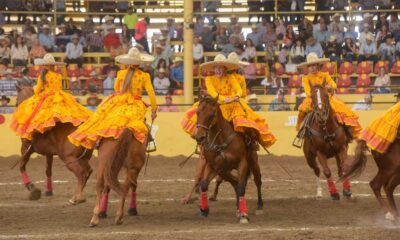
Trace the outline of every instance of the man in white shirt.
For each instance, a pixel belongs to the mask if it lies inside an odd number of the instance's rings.
[[[199,64],[203,62],[204,51],[203,46],[204,45],[200,44],[200,40],[198,36],[195,36],[193,42],[193,56],[194,62],[195,64]]]
[[[69,43],[68,43],[66,47],[65,57],[65,61],[67,64],[76,63],[80,69],[82,66],[83,60],[82,56],[83,52],[83,48],[81,44],[79,44],[79,36],[76,34],[74,34],[71,39],[73,41]]]
[[[365,96],[364,99],[357,101],[357,102],[353,107],[352,109],[355,110],[360,110],[367,111],[372,109],[372,96],[373,95],[369,94]]]
[[[114,93],[114,82],[115,84],[116,71],[114,70],[110,70],[107,75],[107,77],[103,82],[103,95],[108,96]]]
[[[170,85],[170,81],[165,75],[165,70],[162,68],[161,67],[158,71],[157,76],[154,78],[153,83],[154,89],[156,93],[156,94],[165,95],[168,93]]]

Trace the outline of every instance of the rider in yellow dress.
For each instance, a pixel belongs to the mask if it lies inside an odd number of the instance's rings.
[[[299,107],[299,111],[297,124],[296,128],[299,130],[306,115],[308,113],[313,111],[311,95],[311,90],[313,86],[317,85],[321,85],[325,84],[328,90],[335,90],[337,86],[330,76],[329,73],[320,71],[319,68],[322,63],[329,61],[329,59],[320,59],[315,53],[311,53],[307,55],[307,60],[305,63],[298,65],[298,68],[308,67],[308,75],[303,76],[302,80],[305,93],[307,97],[305,98],[303,102]],[[358,116],[347,106],[339,99],[331,94],[330,99],[330,105],[335,114],[337,121],[341,124],[345,125],[348,129],[348,134],[352,139],[357,138],[361,130],[361,127],[358,121]]]
[[[118,71],[117,77],[114,88],[115,93],[103,101],[94,114],[88,121],[83,124],[73,133],[69,136],[69,140],[76,146],[82,146],[89,149],[93,148],[97,141],[103,138],[108,138],[112,137],[117,139],[127,127],[133,132],[135,138],[142,143],[144,142],[148,133],[148,128],[145,123],[145,116],[147,108],[146,104],[142,101],[142,90],[145,89],[150,99],[152,117],[153,121],[157,115],[157,108],[155,94],[149,74],[140,70],[138,66],[143,63],[151,63],[154,58],[149,55],[140,53],[137,48],[131,48],[127,54],[116,57],[116,61],[126,65],[126,69]]]
[[[59,65],[64,63],[56,62],[51,54],[47,54],[41,59],[35,59],[34,64],[44,66],[44,68],[37,80],[37,84],[34,89],[34,95],[21,103],[14,113],[10,127],[22,138],[30,140],[35,132],[43,133],[55,126],[57,122],[67,123],[71,123],[75,126],[79,125],[90,117],[91,112],[77,102],[75,98],[62,90],[62,76],[54,71],[54,66]]]
[[[398,133],[400,122],[400,101],[383,113],[383,115],[368,125],[365,129],[361,131],[360,136],[361,139],[366,141],[368,147],[380,153],[385,153],[388,149],[391,143],[398,137]]]

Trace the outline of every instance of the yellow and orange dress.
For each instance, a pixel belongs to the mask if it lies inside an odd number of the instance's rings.
[[[145,117],[147,106],[142,99],[142,91],[145,89],[150,99],[151,109],[154,113],[157,109],[155,93],[152,85],[150,75],[137,68],[133,69],[129,68],[118,72],[116,81],[114,87],[115,93],[104,100],[99,106],[97,110],[88,121],[83,124],[73,133],[68,137],[71,143],[77,146],[82,146],[91,150],[99,139],[104,138],[119,138],[122,133],[126,128],[131,130],[134,136],[139,142],[144,143],[148,133],[148,129],[145,123]],[[131,89],[122,92],[124,82],[127,74],[130,70],[134,71],[131,80]]]
[[[38,77],[37,84],[34,89],[34,95],[21,103],[14,113],[10,127],[14,130],[19,137],[31,140],[35,132],[43,133],[55,126],[57,122],[67,123],[71,123],[75,126],[79,125],[90,117],[92,113],[87,109],[78,103],[74,97],[66,92],[62,91],[62,79],[61,75],[48,69],[44,80]]]
[[[306,114],[313,111],[312,105],[311,92],[311,88],[316,85],[328,84],[335,90],[337,87],[336,83],[335,83],[327,72],[318,72],[315,74],[310,73],[303,77],[302,79],[304,90],[307,96],[299,107],[299,112],[297,124],[297,129],[299,129]],[[361,127],[358,120],[358,116],[346,105],[337,97],[330,95],[330,105],[335,114],[337,121],[341,124],[343,124],[350,128],[353,138],[357,138],[361,130]]]
[[[368,147],[380,153],[384,153],[389,149],[390,144],[394,142],[397,136],[400,123],[400,102],[399,102],[393,106],[383,113],[383,115],[368,125],[365,129],[361,131],[359,138],[366,141]]]

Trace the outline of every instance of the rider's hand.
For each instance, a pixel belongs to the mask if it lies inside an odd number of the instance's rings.
[[[229,103],[233,102],[232,101],[232,99],[228,97],[226,97],[223,102],[226,104]]]
[[[155,111],[153,112],[152,112],[151,116],[152,120],[155,120],[157,116],[157,112]]]
[[[233,100],[234,101],[239,101],[240,97],[239,96],[235,96]]]

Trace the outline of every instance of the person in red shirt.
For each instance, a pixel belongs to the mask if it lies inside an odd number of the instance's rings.
[[[105,47],[108,51],[112,51],[121,47],[121,40],[118,34],[116,34],[115,30],[116,30],[115,26],[111,26],[113,27],[109,28],[109,33],[104,36],[103,43]]]
[[[146,18],[142,19],[136,23],[135,32],[134,39],[135,37],[136,42],[142,45],[147,53],[150,53],[147,39],[147,27],[149,23],[150,25],[150,21],[149,17],[144,17]]]

